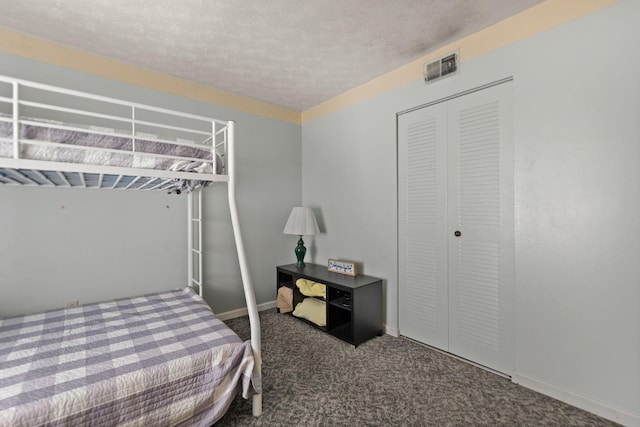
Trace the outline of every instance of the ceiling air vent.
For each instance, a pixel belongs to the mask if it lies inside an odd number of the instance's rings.
[[[429,84],[441,79],[447,77],[457,74],[459,71],[458,57],[459,59],[458,51],[457,51],[439,58],[431,62],[425,63],[423,69],[424,81]]]

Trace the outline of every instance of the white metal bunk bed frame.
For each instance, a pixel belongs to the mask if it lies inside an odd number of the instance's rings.
[[[123,189],[168,191],[176,180],[193,180],[211,182],[228,182],[228,199],[244,294],[250,322],[251,344],[254,357],[255,368],[261,376],[261,342],[259,318],[252,281],[244,248],[236,200],[235,137],[235,121],[223,121],[146,105],[4,76],[0,76],[0,83],[11,85],[11,97],[0,95],[0,103],[11,104],[10,118],[0,116],[0,121],[12,122],[13,157],[0,157],[0,185]],[[159,143],[193,146],[193,143],[174,141],[146,135],[142,138],[137,135],[136,128],[138,124],[204,135],[212,153],[212,173],[191,172],[38,160],[21,157],[21,144],[64,146],[64,144],[22,139],[20,135],[21,124],[103,135],[130,138],[134,149],[129,153],[146,157],[174,158],[176,157],[135,151],[136,139],[152,140]],[[187,194],[188,215],[188,286],[198,288],[199,295],[203,297],[202,198],[202,187]],[[29,106],[48,110],[122,122],[130,125],[130,133],[120,133],[114,130],[96,129],[62,124],[42,123],[20,117],[20,106]],[[99,113],[79,110],[53,104],[20,100],[21,87],[29,88],[130,108],[131,116],[127,118]],[[149,111],[183,118],[211,122],[211,133],[137,120],[135,112],[140,110]],[[262,394],[257,394],[252,397],[253,416],[259,416],[262,412]],[[113,152],[121,150],[78,146],[73,149]],[[224,161],[225,170],[218,174],[218,153]],[[104,177],[114,177],[110,181]],[[197,260],[197,269],[193,268]],[[218,136],[223,140],[218,143]],[[196,232],[197,241],[193,238]],[[0,138],[6,142],[7,138]]]

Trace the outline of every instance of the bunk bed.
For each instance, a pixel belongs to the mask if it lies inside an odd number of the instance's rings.
[[[188,206],[187,285],[181,289],[0,320],[0,425],[208,425],[220,419],[240,389],[244,398],[252,398],[254,416],[261,415],[261,351],[259,318],[241,235],[235,196],[234,123],[7,77],[0,76],[0,185],[154,191],[182,194]],[[216,317],[203,299],[202,188],[216,182],[227,182],[229,206],[252,337],[245,343]]]

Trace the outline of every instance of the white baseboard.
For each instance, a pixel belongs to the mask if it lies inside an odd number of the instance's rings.
[[[385,324],[383,324],[383,329],[385,333],[392,336],[397,338],[400,336],[400,332],[398,328],[393,328]]]
[[[511,378],[512,382],[554,398],[561,401],[599,416],[626,426],[640,426],[640,414],[634,413],[625,409],[620,408],[589,398],[551,384],[530,377],[526,375],[514,372]]]
[[[246,307],[245,308],[241,308],[234,310],[229,311],[222,313],[216,313],[216,317],[222,321],[248,315],[248,311]],[[270,309],[275,309],[276,305],[276,300],[264,303],[257,306],[258,311],[262,311]]]

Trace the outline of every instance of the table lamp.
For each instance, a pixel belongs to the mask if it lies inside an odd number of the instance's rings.
[[[305,266],[303,261],[306,253],[306,249],[304,245],[303,235],[314,235],[319,233],[319,228],[315,217],[311,208],[299,207],[293,207],[282,234],[298,235],[299,237],[295,251],[297,259],[296,267],[300,268]]]

